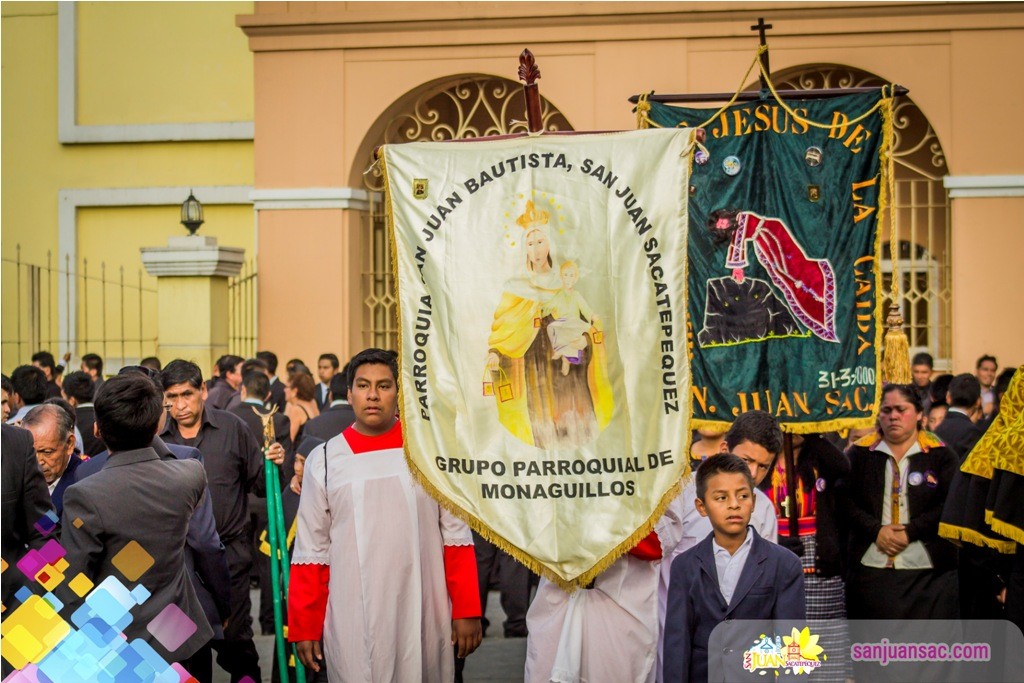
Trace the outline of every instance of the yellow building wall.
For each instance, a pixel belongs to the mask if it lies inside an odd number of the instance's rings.
[[[25,290],[26,272],[13,264],[19,245],[21,261],[38,265],[57,260],[59,191],[253,185],[253,144],[251,140],[61,144],[58,138],[58,3],[2,3],[2,77],[0,81],[2,163],[0,201],[0,251],[3,257],[0,365],[6,374],[39,349],[11,344],[30,325],[26,306],[19,306],[14,295],[20,279]],[[77,3],[77,123],[82,126],[252,121],[253,113],[252,56],[234,22],[236,14],[252,11],[253,3]],[[165,246],[167,234],[185,234],[178,221],[178,205],[188,196],[185,188],[176,204],[159,207],[81,208],[73,232],[78,261],[107,262],[108,270],[134,272],[141,266],[138,246]],[[200,233],[219,236],[223,245],[245,247],[248,257],[254,255],[254,218],[251,206],[206,206],[207,220]],[[41,287],[42,338],[56,338],[60,324],[56,288]],[[77,358],[86,350],[49,347],[56,356],[70,349]],[[106,337],[119,336],[121,327],[111,322]]]
[[[116,124],[251,121],[253,116],[252,58],[243,34],[234,27],[235,15],[251,10],[251,3],[229,2],[154,3],[134,2],[79,3],[78,119],[81,124]]]

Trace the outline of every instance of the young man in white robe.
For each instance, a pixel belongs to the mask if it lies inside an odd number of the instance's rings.
[[[482,638],[477,573],[472,538],[469,527],[442,508],[414,481],[404,459],[401,425],[397,419],[397,369],[393,353],[369,348],[351,360],[349,398],[357,421],[323,446],[315,448],[306,460],[298,513],[289,598],[289,640],[296,643],[302,664],[316,672],[325,667],[330,681],[453,681],[456,656],[465,657],[477,648]]]

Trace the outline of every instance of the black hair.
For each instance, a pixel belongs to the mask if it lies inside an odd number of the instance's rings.
[[[88,353],[82,356],[82,362],[88,369],[93,370],[102,375],[103,365],[103,360],[98,354],[92,353]]]
[[[765,411],[754,410],[740,414],[733,423],[725,435],[725,441],[730,451],[746,440],[762,447],[773,456],[777,456],[783,449],[783,435],[775,418]]]
[[[24,429],[40,423],[46,415],[52,417],[56,423],[58,440],[62,443],[66,442],[69,436],[73,433],[75,426],[75,418],[74,409],[62,399],[53,399],[35,407],[26,414],[20,424]]]
[[[5,375],[0,375],[0,387],[4,391],[9,395],[14,393],[13,386],[9,377]]]
[[[964,373],[956,375],[950,383],[948,390],[950,406],[962,408],[973,408],[981,397],[981,386],[979,381],[976,376],[970,373]]]
[[[264,401],[269,393],[270,389],[270,380],[262,369],[255,368],[244,373],[242,377],[242,385],[246,391],[247,398]]]
[[[236,355],[226,354],[219,358],[216,363],[218,369],[222,377],[231,372],[233,372],[238,365],[244,362],[243,358]]]
[[[355,355],[348,364],[348,375],[347,382],[349,387],[353,387],[355,377],[360,366],[370,364],[378,364],[385,365],[390,369],[397,387],[398,381],[397,356],[394,352],[378,348],[368,348]]]
[[[244,361],[242,365],[241,372],[243,377],[251,371],[256,370],[262,372],[266,375],[269,371],[267,364],[263,360],[256,358],[251,358]]]
[[[117,374],[119,375],[136,374],[147,377],[160,392],[162,388],[160,372],[149,367],[141,365],[128,365],[122,367]]]
[[[939,408],[947,409],[948,411],[949,405],[944,401],[939,402],[934,402],[930,404],[927,413],[930,416],[932,409]]]
[[[747,463],[741,458],[731,453],[720,453],[711,456],[704,460],[697,469],[695,476],[696,495],[700,500],[704,501],[707,490],[708,480],[717,474],[726,473],[742,474],[746,480],[752,495],[754,491],[754,483]]]
[[[256,358],[263,361],[267,365],[268,371],[272,374],[276,374],[278,363],[278,359],[275,353],[266,350],[264,351],[258,351],[255,355]]]
[[[932,384],[929,390],[929,398],[932,403],[941,402],[945,402],[949,386],[954,376],[947,373],[938,376],[932,380]]]
[[[998,363],[995,357],[991,355],[985,355],[980,356],[976,363],[976,370],[980,368],[983,363],[987,361],[991,361],[996,367],[998,370]]]
[[[176,359],[167,364],[167,365],[161,373],[160,378],[161,388],[165,391],[176,384],[187,383],[193,388],[198,390],[202,388],[203,384],[203,379],[202,370],[195,363],[181,359]]]
[[[31,362],[38,363],[41,367],[50,369],[53,373],[56,369],[56,362],[54,356],[49,351],[40,351],[33,354],[31,358]]]
[[[912,385],[906,384],[901,384],[891,383],[884,386],[882,392],[881,400],[884,401],[886,395],[893,392],[897,392],[908,402],[912,404],[916,412],[920,413],[923,412],[923,404],[919,395]]]
[[[330,353],[323,353],[318,357],[318,362],[322,360],[328,360],[332,366],[336,371],[339,367],[339,360],[336,354]]]
[[[931,370],[934,366],[934,360],[931,354],[924,352],[919,352],[913,356],[911,366],[922,365],[927,365]]]
[[[149,368],[159,372],[162,370],[162,365],[158,357],[152,356],[141,359],[139,364],[140,366]]]
[[[80,403],[87,403],[92,401],[95,391],[92,377],[86,372],[80,370],[69,373],[63,380],[62,387],[64,392],[69,398],[73,398]]]
[[[349,387],[347,372],[350,365],[346,365],[345,371],[336,373],[331,379],[329,385],[329,389],[333,400],[341,400],[347,398]]]
[[[997,377],[993,389],[997,397],[1005,394],[1016,371],[1016,368],[1005,368]]]
[[[47,392],[47,384],[45,374],[41,368],[30,365],[23,365],[18,367],[12,372],[11,381],[14,393],[18,394],[24,405],[35,405],[40,404],[45,400]]]
[[[163,410],[161,393],[149,378],[135,372],[116,375],[102,385],[95,398],[95,412],[96,424],[102,439],[112,453],[148,447],[154,438]]]

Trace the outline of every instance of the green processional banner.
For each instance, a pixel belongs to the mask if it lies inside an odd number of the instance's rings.
[[[707,148],[697,153],[692,171],[689,208],[688,277],[693,413],[696,425],[726,424],[741,412],[759,408],[776,416],[787,431],[801,433],[870,425],[878,410],[882,296],[879,273],[879,215],[886,196],[887,175],[880,157],[887,153],[889,101],[873,93],[813,101],[793,100],[782,105],[772,98],[729,106],[723,110],[679,108],[651,102],[647,118],[653,127],[705,127]]]

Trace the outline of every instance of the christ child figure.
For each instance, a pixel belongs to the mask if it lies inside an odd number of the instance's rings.
[[[579,278],[579,269],[575,262],[568,260],[560,265],[560,279],[563,285],[542,308],[542,315],[551,315],[553,319],[547,326],[547,331],[552,347],[552,359],[562,359],[561,375],[568,375],[571,365],[579,365],[582,360],[582,352],[588,347],[586,334],[592,325],[596,326],[600,322],[583,297],[574,287]]]

